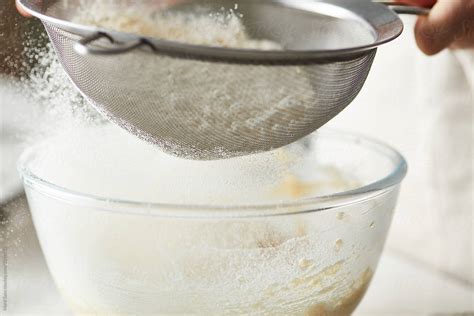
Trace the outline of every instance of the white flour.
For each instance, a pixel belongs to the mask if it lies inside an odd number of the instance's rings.
[[[79,192],[118,199],[160,203],[184,203],[204,205],[241,205],[291,201],[316,194],[323,195],[348,190],[358,185],[349,175],[343,175],[339,169],[311,161],[310,152],[306,153],[304,147],[296,145],[275,151],[236,158],[214,161],[194,161],[170,156],[114,126],[100,128],[80,128],[60,136],[44,145],[30,165],[34,173],[48,181]],[[307,176],[304,170],[294,169],[295,164],[300,168],[311,168],[312,174]]]
[[[241,19],[242,15],[233,10],[210,13],[190,13],[162,11],[160,7],[151,9],[149,5],[117,6],[117,2],[103,1],[95,1],[91,3],[83,0],[82,9],[72,17],[72,21],[81,24],[98,26],[109,29],[146,36],[199,45],[265,50],[274,49],[280,50],[282,48],[277,43],[265,40],[259,40],[251,39],[247,33]],[[236,11],[239,5],[234,5]]]
[[[50,42],[44,46],[33,46],[27,42],[24,54],[27,59],[34,65],[31,69],[25,69],[26,73],[21,79],[19,87],[29,101],[36,106],[30,108],[33,113],[24,114],[23,118],[29,128],[24,131],[24,141],[27,143],[33,143],[50,136],[70,130],[71,131],[85,126],[96,125],[104,121],[73,85],[64,70]]]

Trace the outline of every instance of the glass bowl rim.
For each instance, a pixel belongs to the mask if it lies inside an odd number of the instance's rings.
[[[408,167],[405,158],[391,146],[373,138],[357,133],[328,129],[324,129],[317,132],[309,137],[334,137],[348,143],[356,143],[356,146],[369,146],[370,150],[384,156],[392,161],[394,166],[391,172],[380,179],[366,185],[353,189],[323,196],[309,197],[289,202],[274,203],[223,205],[188,204],[152,203],[122,199],[108,198],[92,194],[82,193],[50,182],[34,174],[27,166],[30,157],[37,147],[41,146],[43,142],[29,147],[21,154],[18,164],[18,170],[23,180],[24,188],[30,187],[48,197],[78,206],[87,206],[99,210],[130,214],[139,214],[150,216],[181,218],[235,218],[262,217],[290,215],[323,211],[364,202],[375,198],[397,187],[406,175]]]

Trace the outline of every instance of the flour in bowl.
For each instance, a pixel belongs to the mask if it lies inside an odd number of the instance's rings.
[[[391,218],[391,202],[372,201],[343,206],[336,211],[326,210],[297,213],[311,207],[297,204],[308,199],[361,187],[350,172],[337,167],[329,167],[315,156],[318,142],[312,137],[310,146],[296,145],[272,152],[212,162],[192,161],[169,156],[115,127],[111,126],[63,135],[31,149],[22,158],[29,184],[26,189],[34,220],[50,269],[63,296],[77,315],[156,315],[161,314],[238,315],[349,315],[361,298],[370,280],[383,244],[377,230],[387,226]],[[344,146],[332,140],[326,151]],[[341,219],[338,212],[344,212],[348,215]],[[376,229],[369,226],[373,222],[377,223]]]

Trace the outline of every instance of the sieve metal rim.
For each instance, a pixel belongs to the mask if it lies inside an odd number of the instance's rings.
[[[149,37],[102,28],[79,24],[51,16],[46,15],[49,0],[44,1],[42,6],[31,0],[17,0],[18,5],[22,7],[25,11],[38,18],[44,23],[51,24],[61,29],[81,37],[87,42],[94,41],[100,35],[109,39],[113,42],[123,45],[112,50],[99,49],[95,50],[87,49],[87,46],[80,43],[76,46],[78,51],[87,54],[117,54],[124,53],[130,50],[145,46],[151,47],[154,53],[189,59],[200,59],[237,63],[288,65],[319,63],[352,59],[368,53],[380,46],[397,38],[403,31],[403,24],[398,15],[385,4],[362,0],[357,1],[337,0],[301,0],[297,1],[285,0],[268,0],[268,2],[310,12],[321,13],[321,8],[329,15],[341,18],[350,18],[363,23],[372,29],[374,41],[370,44],[338,49],[312,50],[303,51],[289,50],[282,51],[272,50],[256,50],[215,47],[189,44]]]

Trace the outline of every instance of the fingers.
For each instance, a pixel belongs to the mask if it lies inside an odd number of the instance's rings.
[[[28,17],[32,16],[29,14],[25,11],[23,9],[19,4],[19,3],[15,1],[16,7],[19,13],[24,16]]]
[[[415,35],[418,46],[422,51],[428,55],[433,55],[438,53],[458,40],[464,40],[463,37],[467,35],[465,29],[466,23],[474,18],[474,1],[470,0],[439,0],[433,8],[429,16],[419,18],[415,27]]]
[[[423,7],[429,8],[435,5],[437,1],[438,0],[400,0],[398,1],[394,1],[397,2],[404,3],[404,4]]]

